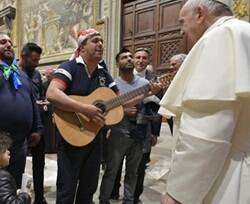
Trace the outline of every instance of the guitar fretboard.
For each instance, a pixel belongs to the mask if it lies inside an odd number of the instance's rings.
[[[108,111],[114,108],[124,104],[126,102],[138,96],[148,92],[150,89],[149,83],[145,85],[136,89],[132,91],[116,97],[112,99],[105,102],[104,103],[105,107],[105,111]],[[175,70],[171,72],[163,75],[157,78],[157,81],[160,82],[162,87],[166,87],[166,88],[170,85],[171,81],[176,73],[178,71],[176,70]]]
[[[150,89],[148,84],[147,84],[132,91],[116,97],[108,101],[107,101],[104,103],[106,107],[106,111],[110,110],[121,105],[130,100],[136,97],[137,96],[141,95],[148,92],[149,90]]]

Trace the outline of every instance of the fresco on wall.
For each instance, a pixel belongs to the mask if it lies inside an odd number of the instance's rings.
[[[92,12],[93,8],[93,0],[32,0],[34,1],[27,0],[23,0],[22,9],[23,13],[22,14],[23,29],[22,36],[22,44],[29,42],[34,42],[38,44],[43,47],[44,51],[44,55],[48,55],[61,54],[65,53],[70,52],[77,46],[76,36],[78,31],[85,28],[91,27],[93,20],[93,16]]]

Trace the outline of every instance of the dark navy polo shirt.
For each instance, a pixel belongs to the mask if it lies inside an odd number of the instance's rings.
[[[59,67],[56,71],[55,71],[53,79],[59,79],[65,83],[67,88],[66,87],[65,93],[68,95],[75,95],[86,96],[93,92],[93,91],[99,87],[107,87],[111,88],[114,92],[118,91],[116,84],[111,76],[106,69],[105,70],[102,66],[98,65],[97,69],[92,73],[92,75],[89,74],[85,63],[84,62],[81,57],[62,63]]]

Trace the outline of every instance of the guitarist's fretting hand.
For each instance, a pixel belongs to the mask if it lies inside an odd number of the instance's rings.
[[[132,107],[124,107],[124,111],[126,115],[131,116],[135,116],[135,115],[137,112],[138,111],[136,107],[134,106]]]
[[[150,81],[149,85],[150,87],[150,91],[149,92],[145,94],[145,97],[153,95],[156,95],[162,88],[160,83],[156,82]]]
[[[104,126],[105,122],[105,118],[102,112],[102,110],[93,105],[89,104],[84,104],[85,108],[84,109],[83,114],[91,120],[98,124],[101,124],[99,125]]]

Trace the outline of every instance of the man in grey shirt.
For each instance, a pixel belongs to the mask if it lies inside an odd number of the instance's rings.
[[[100,204],[108,204],[114,184],[115,179],[121,163],[126,156],[126,169],[124,183],[124,194],[123,203],[130,204],[134,204],[134,194],[137,178],[137,170],[143,154],[142,149],[142,142],[145,137],[146,133],[146,125],[137,123],[137,114],[141,107],[140,102],[134,106],[128,108],[124,108],[125,115],[122,121],[118,124],[112,127],[110,134],[107,141],[107,164],[104,175],[102,181],[100,191]],[[117,54],[116,59],[118,66],[119,66],[120,76],[116,81],[118,87],[121,94],[126,93],[149,83],[146,79],[137,76],[133,74],[134,67],[134,63],[132,54],[128,50],[124,49]]]

